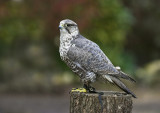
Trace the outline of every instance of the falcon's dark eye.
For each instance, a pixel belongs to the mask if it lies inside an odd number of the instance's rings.
[[[66,24],[67,27],[76,26],[75,24]]]
[[[71,24],[67,24],[67,27],[73,26]]]

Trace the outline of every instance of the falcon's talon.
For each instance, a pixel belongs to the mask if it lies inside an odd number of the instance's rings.
[[[82,92],[86,93],[88,91],[84,88],[72,88],[71,92]]]
[[[92,93],[96,93],[96,92],[95,88],[90,86],[89,88],[89,92]]]
[[[96,89],[93,87],[89,85],[88,87],[85,83],[83,87],[84,88],[88,91],[86,92],[92,93],[96,93]]]

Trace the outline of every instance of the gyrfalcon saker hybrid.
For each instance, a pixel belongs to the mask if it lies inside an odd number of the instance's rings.
[[[62,20],[59,25],[60,33],[60,46],[59,50],[61,59],[70,67],[72,71],[78,75],[81,79],[84,85],[84,89],[85,88],[90,92],[91,92],[96,89],[92,87],[89,85],[97,80],[97,78],[101,78],[110,83],[114,84],[124,91],[128,94],[131,94],[135,99],[136,97],[136,95],[132,92],[124,85],[120,79],[121,78],[129,80],[133,82],[135,82],[135,80],[129,76],[113,65],[106,55],[104,53],[97,44],[87,39],[80,34],[79,31],[77,24],[74,21],[68,19]]]

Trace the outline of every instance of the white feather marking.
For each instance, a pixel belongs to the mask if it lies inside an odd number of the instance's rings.
[[[113,82],[109,75],[103,75],[104,78],[108,80],[108,81],[113,83]]]
[[[118,70],[120,70],[122,69],[118,66],[114,67]]]
[[[61,33],[60,40],[60,48],[59,49],[60,55],[62,58],[63,60],[63,57],[67,57],[67,53],[71,45],[71,41],[73,40],[73,37],[69,34],[62,35]]]

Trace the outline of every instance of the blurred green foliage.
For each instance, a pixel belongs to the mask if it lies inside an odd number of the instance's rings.
[[[70,84],[73,80],[77,80],[77,77],[71,75],[73,74],[60,59],[58,50],[59,48],[59,34],[58,25],[61,20],[68,18],[73,20],[78,23],[81,34],[97,43],[113,63],[116,66],[120,66],[125,71],[135,76],[137,66],[146,64],[148,59],[151,60],[159,58],[159,31],[158,33],[159,27],[158,16],[159,12],[155,9],[158,8],[156,1],[152,2],[149,0],[141,2],[131,0],[131,2],[124,0],[97,0],[93,1],[89,0],[78,0],[74,1],[70,0],[60,0],[62,1],[50,0],[8,0],[4,1],[0,1],[0,73],[0,90],[26,91],[30,91],[32,92],[41,90],[44,91],[53,91],[55,86],[62,84]],[[136,77],[142,80],[142,78]]]
[[[159,83],[160,79],[160,60],[155,60],[157,61],[154,61],[150,63],[148,63],[145,67],[139,68],[136,72],[137,76],[140,80],[141,83],[146,85],[149,86],[153,87],[153,86],[158,88],[160,85]]]
[[[130,10],[135,18],[134,19],[134,24],[130,27],[132,27],[131,31],[128,33],[126,42],[128,42],[125,45],[126,50],[130,51],[131,54],[136,57],[136,64],[140,65],[138,66],[142,66],[144,65],[149,63],[147,62],[151,62],[154,60],[160,59],[160,20],[159,22],[160,16],[160,11],[159,7],[160,1],[154,0],[129,0],[131,1],[126,0],[122,0],[125,6],[130,9]]]
[[[38,18],[33,19],[33,18],[28,17],[25,13],[25,10],[27,10],[23,8],[25,4],[21,4],[15,3],[11,1],[7,3],[6,4],[6,10],[8,11],[3,13],[8,13],[5,16],[0,18],[1,22],[0,27],[0,32],[1,42],[5,43],[6,44],[10,45],[17,40],[25,38],[28,38],[33,40],[41,37],[42,27],[42,26]]]

